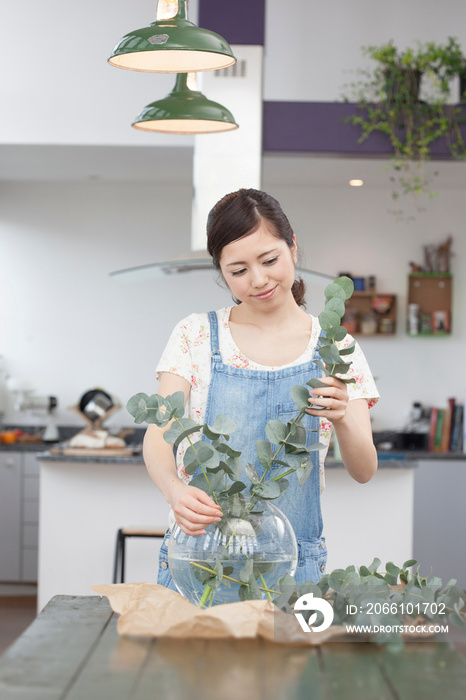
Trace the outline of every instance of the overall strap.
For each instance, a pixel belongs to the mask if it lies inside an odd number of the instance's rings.
[[[214,361],[221,361],[221,356],[219,348],[218,325],[217,315],[215,311],[209,311],[208,315],[210,326],[211,350],[211,356]]]

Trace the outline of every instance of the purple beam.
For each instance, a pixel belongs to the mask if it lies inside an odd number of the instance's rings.
[[[358,140],[361,134],[360,128],[344,121],[345,117],[358,113],[357,104],[332,102],[264,102],[263,121],[263,152],[281,151],[286,152],[303,152],[353,156],[391,156],[393,150],[386,135],[375,132],[359,145]],[[434,158],[443,159],[452,157],[443,138],[432,144],[431,151]],[[466,125],[461,125],[462,137],[466,141]],[[462,106],[463,116],[466,116],[466,107]]]
[[[265,0],[199,0],[199,11],[198,26],[216,32],[226,39],[230,44],[249,45],[264,45],[265,7]]]

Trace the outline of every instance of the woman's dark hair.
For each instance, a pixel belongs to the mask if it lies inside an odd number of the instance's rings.
[[[293,248],[293,230],[278,201],[267,193],[254,189],[241,189],[223,197],[210,211],[207,222],[207,247],[216,269],[220,271],[220,258],[223,248],[230,243],[254,232],[263,220],[272,234],[286,242],[289,247]],[[306,288],[303,280],[299,277],[292,285],[292,294],[297,304],[302,307],[306,307],[304,299]]]

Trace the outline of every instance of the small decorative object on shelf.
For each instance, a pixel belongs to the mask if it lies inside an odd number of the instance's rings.
[[[380,293],[376,292],[376,277],[372,275],[365,277],[358,277],[346,272],[341,274],[353,280],[355,290],[351,299],[351,306],[346,307],[344,316],[341,323],[351,335],[377,336],[382,335],[394,335],[396,331],[396,295],[392,294]]]
[[[408,334],[413,337],[424,336],[446,336],[451,334],[452,280],[450,269],[452,238],[450,234],[445,242],[439,245],[431,244],[423,246],[424,256],[424,265],[419,265],[410,261],[411,272],[409,276],[408,295]]]

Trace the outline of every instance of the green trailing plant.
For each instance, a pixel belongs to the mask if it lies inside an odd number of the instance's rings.
[[[232,536],[230,518],[248,522],[256,534],[260,533],[261,517],[260,501],[277,499],[286,492],[293,474],[301,487],[307,481],[312,469],[311,452],[325,448],[318,440],[306,446],[308,428],[301,423],[307,411],[318,399],[310,394],[310,389],[326,385],[315,377],[308,381],[306,386],[296,385],[289,392],[297,407],[297,415],[286,423],[278,419],[269,420],[265,427],[266,440],[257,440],[257,459],[264,469],[261,476],[253,464],[245,464],[244,469],[249,481],[248,485],[242,481],[243,467],[240,451],[233,449],[229,443],[230,435],[237,429],[234,421],[225,415],[218,415],[212,424],[200,424],[190,418],[184,417],[184,395],[181,391],[165,397],[158,394],[150,395],[139,393],[128,399],[127,408],[137,424],[152,423],[162,428],[172,423],[164,433],[164,440],[176,448],[187,438],[189,444],[183,458],[184,469],[191,479],[189,484],[205,491],[217,503],[222,503],[223,516],[217,526],[225,536]],[[351,297],[354,288],[352,280],[341,276],[325,288],[326,303],[318,319],[325,334],[319,339],[318,352],[320,359],[314,360],[325,376],[335,376],[345,383],[353,383],[355,378],[340,376],[347,374],[351,364],[349,357],[354,350],[355,342],[339,350],[336,343],[346,338],[347,330],[340,324],[345,311],[345,301]],[[219,547],[215,566],[190,562],[199,570],[194,573],[205,587],[200,605],[212,604],[212,592],[221,585],[229,585],[232,581],[240,584],[239,592],[240,600],[260,598],[264,591],[269,597],[280,592],[263,586],[264,564],[246,560],[239,580],[231,577],[231,569],[226,562],[228,553],[226,547]],[[198,439],[201,431],[205,439]],[[244,493],[248,488],[248,498]]]
[[[427,195],[431,198],[437,194],[431,187],[432,176],[427,173],[425,163],[431,159],[431,147],[439,138],[444,138],[452,155],[457,158],[466,156],[466,148],[461,134],[460,125],[464,120],[460,108],[447,104],[450,92],[450,83],[454,75],[464,70],[464,59],[457,39],[450,37],[444,46],[430,42],[400,51],[390,42],[377,46],[363,47],[363,54],[374,62],[372,68],[361,72],[361,79],[351,85],[352,100],[358,102],[358,112],[346,119],[362,131],[358,143],[366,139],[374,132],[385,134],[389,140],[393,149],[392,164],[394,172],[390,179],[393,185],[392,196],[395,201],[402,195]],[[424,99],[419,99],[419,89],[422,81]]]

